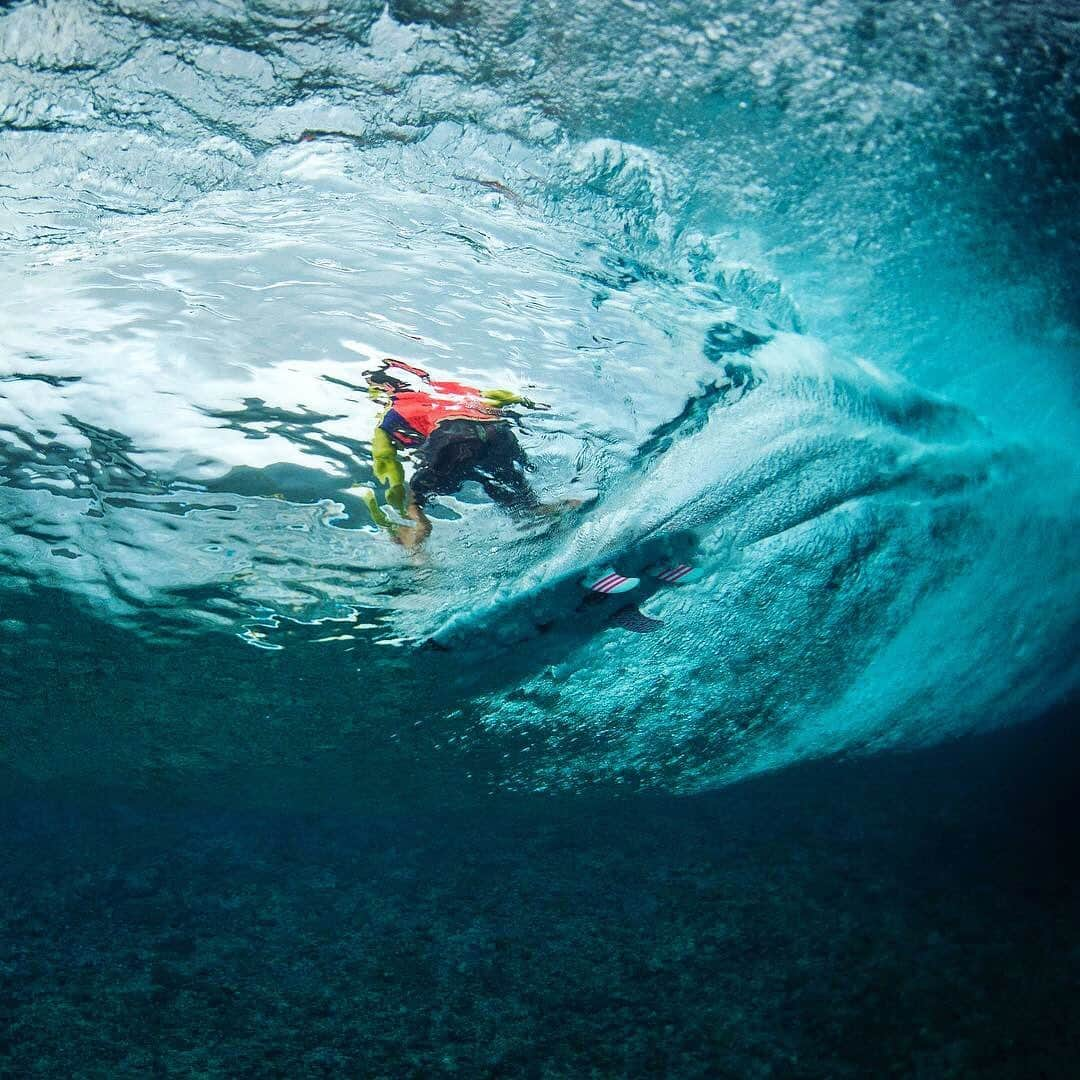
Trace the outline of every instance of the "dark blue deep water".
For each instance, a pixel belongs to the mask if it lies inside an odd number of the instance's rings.
[[[536,0],[27,0],[0,4],[0,1077],[777,1076],[1060,1077],[1080,1061],[1080,881],[1077,855],[1080,424],[1077,244],[1080,19],[1070,3],[823,0],[575,4]],[[388,482],[377,429],[387,402],[366,381],[388,356],[445,380],[513,395],[492,430],[516,442],[528,498],[503,508],[490,469],[430,494],[424,542]],[[625,597],[588,595],[581,585],[617,573],[643,580]],[[406,479],[421,492],[431,445],[402,450]],[[671,585],[655,570],[681,564],[696,572]]]

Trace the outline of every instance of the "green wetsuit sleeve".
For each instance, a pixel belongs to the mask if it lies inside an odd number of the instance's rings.
[[[508,405],[519,404],[524,404],[526,399],[508,390],[502,389],[490,389],[482,391],[482,396],[485,401],[497,408],[501,408]]]
[[[404,469],[391,438],[382,427],[378,427],[372,438],[372,451],[373,469],[375,477],[387,490],[386,499],[387,503],[399,512],[404,514],[406,503],[406,495]]]

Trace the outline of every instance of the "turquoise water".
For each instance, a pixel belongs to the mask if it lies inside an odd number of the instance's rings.
[[[573,834],[575,796],[633,823],[635,799],[693,799],[766,773],[763,816],[790,769],[847,756],[865,763],[1030,721],[1075,695],[1077,683],[1077,367],[1075,15],[1065,4],[829,3],[277,3],[54,0],[0,8],[0,710],[0,769],[11,800],[29,800],[62,836],[73,799],[88,816],[86,846],[122,869],[132,849],[108,850],[112,806],[139,805],[137,832],[176,844],[176,806],[192,808],[195,849],[292,827],[258,814],[347,814],[349,836],[371,815],[484,815],[510,798],[516,821],[559,814],[558,836]],[[505,513],[474,484],[431,501],[432,537],[411,554],[373,525],[357,490],[373,483],[369,445],[379,414],[362,374],[388,355],[474,385],[506,387],[551,406],[513,420],[541,500],[582,499],[583,506],[552,517]],[[634,594],[659,631],[636,635],[610,623],[611,605],[581,605],[580,577],[612,566],[633,575],[668,554],[702,568],[698,581]],[[722,1059],[719,1052],[648,1067],[751,1074],[764,1057]],[[363,1070],[349,1051],[290,1069]],[[655,857],[659,845],[618,854],[620,870]],[[398,1070],[444,1068],[436,1048]],[[511,840],[488,838],[497,863]]]

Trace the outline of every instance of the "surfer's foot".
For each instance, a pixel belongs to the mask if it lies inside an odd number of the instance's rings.
[[[578,509],[595,501],[597,495],[586,498],[566,498],[547,503],[536,504],[536,512],[542,515],[554,516]]]
[[[631,591],[640,584],[640,578],[622,576],[610,568],[606,568],[600,575],[587,577],[582,580],[582,586],[589,592],[607,595],[617,595]]]

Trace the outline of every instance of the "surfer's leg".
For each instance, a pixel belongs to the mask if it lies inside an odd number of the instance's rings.
[[[466,480],[471,478],[483,447],[474,434],[476,424],[470,421],[450,420],[439,424],[417,453],[417,467],[413,474],[410,485],[417,504],[421,507],[432,495],[450,495],[456,492]]]
[[[474,477],[493,501],[510,510],[532,510],[538,507],[539,503],[525,475],[527,459],[509,424],[504,421],[478,424],[477,453],[475,459]]]
[[[478,472],[476,478],[492,501],[509,510],[525,509],[530,510],[540,507],[535,495],[525,478],[497,477],[485,472]]]
[[[556,515],[577,509],[596,501],[597,495],[594,494],[586,498],[568,497],[551,502],[543,503],[537,502],[533,508],[536,513],[544,515]]]
[[[400,525],[393,526],[391,533],[395,540],[411,551],[417,550],[424,542],[431,533],[432,525],[422,508],[410,491],[409,497],[404,513],[414,524],[410,526]]]
[[[557,515],[582,506],[587,500],[576,498],[559,499],[551,502],[541,502],[528,481],[526,474],[528,463],[525,453],[509,424],[502,422],[484,425],[486,437],[483,445],[484,455],[478,471],[478,478],[490,498],[510,510],[523,510],[541,515]]]

